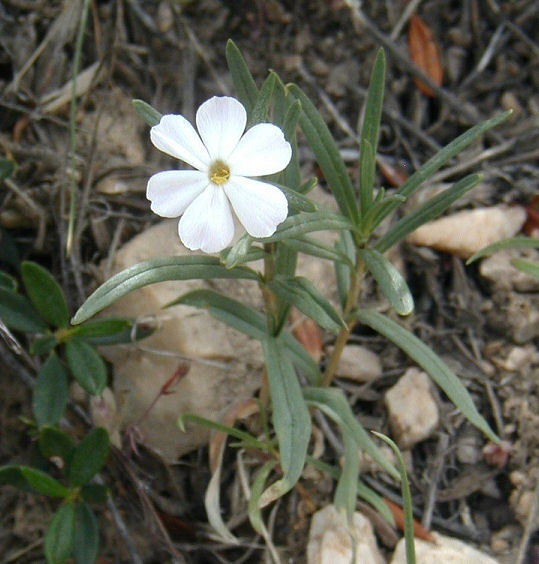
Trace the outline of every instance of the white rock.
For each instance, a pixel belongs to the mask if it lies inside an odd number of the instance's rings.
[[[429,437],[437,427],[439,423],[439,413],[437,404],[433,396],[430,378],[423,372],[413,367],[408,369],[395,385],[386,392],[385,401],[389,415],[389,422],[393,433],[400,447],[406,449]]]
[[[307,564],[351,564],[352,560],[352,541],[346,526],[346,518],[338,512],[334,505],[329,505],[315,513],[312,518],[307,549]],[[384,564],[385,560],[380,554],[370,521],[359,512],[355,512],[353,521],[355,535],[357,539],[356,557],[352,564]]]
[[[353,344],[349,344],[344,347],[336,371],[337,376],[360,382],[369,382],[379,378],[382,374],[382,366],[378,355],[365,347]]]
[[[415,538],[416,564],[499,564],[496,560],[459,540],[436,533],[432,533],[437,543],[432,543],[419,539]],[[392,558],[390,564],[406,564],[405,542],[402,538],[398,543]]]
[[[510,207],[501,205],[493,207],[462,211],[430,222],[420,227],[408,236],[407,240],[411,243],[420,246],[425,246],[457,255],[466,259],[482,248],[499,240],[513,236],[519,232],[526,219],[526,211],[521,207]]]
[[[539,251],[535,249],[504,249],[493,254],[493,255],[482,260],[479,270],[480,274],[485,278],[493,282],[496,288],[514,289],[519,292],[535,292],[539,291],[539,278],[523,272],[512,265],[511,262],[514,258],[519,258],[539,262]]]

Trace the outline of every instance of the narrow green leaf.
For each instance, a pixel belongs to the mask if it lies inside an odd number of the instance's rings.
[[[203,426],[207,428],[227,434],[239,440],[246,446],[257,450],[266,451],[268,450],[268,445],[260,441],[250,434],[244,431],[239,430],[234,427],[227,425],[193,414],[186,413],[179,416],[177,420],[177,424],[180,429],[185,432],[186,431],[185,422],[191,422]]]
[[[247,128],[258,123],[267,122],[273,93],[275,87],[276,77],[275,73],[270,73],[263,83],[259,92],[248,123]]]
[[[38,469],[26,466],[20,466],[20,472],[28,484],[36,491],[44,495],[52,497],[58,497],[62,498],[68,496],[69,490],[48,474]]]
[[[374,249],[363,249],[358,251],[360,256],[364,261],[368,269],[372,274],[379,286],[391,305],[399,315],[408,315],[414,310],[414,303],[412,295],[404,279],[398,270],[379,252]]]
[[[42,454],[45,458],[50,459],[53,457],[60,457],[65,463],[69,463],[72,454],[75,448],[73,441],[68,434],[55,427],[45,426],[40,430],[39,441],[39,447]]]
[[[103,319],[88,321],[83,324],[69,329],[69,338],[74,338],[87,339],[103,337],[109,337],[117,335],[127,330],[130,331],[133,327],[134,321],[129,319],[112,318],[108,319]]]
[[[0,271],[0,288],[16,293],[18,289],[18,283],[16,279],[12,276],[7,273]]]
[[[211,290],[195,290],[182,295],[165,307],[180,304],[189,305],[195,307],[208,309],[209,313],[217,319],[252,338],[262,341],[266,338],[267,334],[266,320],[264,316],[241,303]],[[312,384],[317,384],[320,379],[320,373],[318,367],[304,348],[289,332],[283,331],[281,336],[291,356],[292,362],[299,370],[303,372]]]
[[[299,192],[283,184],[279,184],[273,181],[272,184],[279,188],[283,192],[287,199],[290,211],[295,213],[304,212],[314,212],[318,211],[318,206],[312,201]]]
[[[273,425],[277,436],[279,447],[280,465],[283,472],[283,477],[266,489],[259,500],[259,507],[263,507],[282,496],[291,489],[300,478],[304,465],[311,433],[311,424],[310,415],[304,400],[299,382],[285,347],[280,339],[269,337],[263,341],[264,355],[273,412]]]
[[[106,430],[102,428],[95,428],[88,433],[77,446],[74,451],[68,475],[70,486],[75,487],[81,486],[89,482],[104,465],[108,455],[109,449],[109,437]]]
[[[282,223],[278,227],[276,232],[271,237],[257,239],[265,243],[281,241],[289,238],[303,235],[310,232],[326,230],[354,230],[354,227],[346,217],[336,213],[325,211],[318,211],[311,213],[299,213],[296,215],[290,216]]]
[[[139,99],[133,99],[132,102],[134,109],[140,118],[152,127],[156,125],[160,122],[162,115],[160,112],[144,101]]]
[[[63,415],[67,404],[68,394],[68,381],[66,373],[63,366],[56,353],[52,352],[48,359],[42,366],[37,376],[33,391],[33,413],[40,428],[46,425],[55,425]]]
[[[251,256],[258,256],[260,249],[258,248],[253,249],[254,253],[250,252],[254,240],[246,231],[235,244],[228,250],[221,251],[221,260],[224,264],[226,268],[230,269],[252,260]],[[264,253],[262,250],[262,257]]]
[[[294,100],[288,107],[282,124],[282,128],[286,139],[292,139],[295,137],[296,129],[298,125],[301,114],[301,104],[298,100]]]
[[[107,372],[105,364],[102,358],[92,346],[81,340],[71,340],[66,343],[65,350],[67,363],[72,374],[81,387],[91,395],[98,396],[103,392],[107,382]]]
[[[94,513],[86,503],[78,503],[76,510],[76,525],[73,549],[73,555],[76,564],[94,564],[97,558],[99,549],[99,530],[97,518]]]
[[[14,268],[18,271],[20,267],[20,258],[18,250],[15,242],[13,238],[9,233],[9,232],[0,226],[0,260],[8,264]]]
[[[494,243],[483,248],[471,256],[466,262],[467,266],[478,259],[496,252],[503,249],[514,248],[539,248],[539,238],[523,237],[514,237],[501,240]]]
[[[301,277],[297,277],[292,279],[286,279],[276,278],[270,282],[269,286],[280,299],[295,307],[323,328],[335,333],[347,325],[329,302],[314,286],[308,279]]]
[[[359,321],[383,335],[402,350],[423,368],[446,394],[449,398],[468,420],[486,435],[489,439],[498,444],[500,440],[492,430],[488,424],[478,411],[470,395],[459,379],[441,358],[436,355],[426,344],[395,322],[376,312],[362,309],[358,309],[353,313]]]
[[[342,213],[351,220],[354,225],[359,225],[359,212],[353,187],[345,165],[333,138],[323,119],[316,108],[298,86],[293,84],[288,87],[291,94],[300,101],[302,109],[300,120],[300,126],[313,152],[331,191],[335,197]]]
[[[147,260],[130,267],[115,275],[98,288],[86,301],[76,313],[72,321],[73,325],[81,323],[128,293],[142,287],[159,282],[173,280],[202,279],[220,278],[231,279],[257,279],[257,273],[245,267],[239,267],[230,270],[220,263],[218,258],[207,256],[178,256]]]
[[[7,327],[13,330],[30,333],[43,333],[47,328],[46,324],[36,311],[32,305],[25,297],[4,288],[0,288],[0,318]]]
[[[232,79],[238,98],[245,107],[249,118],[257,101],[258,89],[252,76],[239,49],[233,41],[229,39],[226,46],[226,59]]]
[[[318,184],[318,179],[316,178],[311,178],[299,186],[297,191],[302,194],[305,195],[312,191]]]
[[[344,310],[350,286],[351,275],[353,267],[345,263],[335,262],[334,266],[335,270],[338,291],[341,308]],[[348,231],[341,231],[338,240],[335,244],[336,251],[346,256],[351,264],[351,265],[355,265],[356,259],[356,246],[352,234]]]
[[[303,394],[306,402],[317,407],[335,421],[339,426],[343,435],[347,435],[354,438],[356,444],[383,468],[387,472],[395,479],[399,479],[399,474],[373,441],[369,435],[358,421],[353,413],[347,400],[341,390],[334,388],[316,388],[310,387],[303,390]]]
[[[360,209],[362,217],[365,217],[371,209],[373,202],[373,198],[376,162],[374,150],[369,140],[363,138],[360,143],[360,171]]]
[[[55,327],[66,327],[69,320],[69,316],[67,304],[61,288],[49,272],[38,264],[30,261],[24,261],[21,266],[22,277],[26,291],[31,301],[36,309],[45,320]]]
[[[385,216],[386,211],[391,209],[391,207],[395,205],[397,206],[406,201],[406,197],[399,194],[394,194],[384,197],[385,190],[382,187],[378,192],[375,200],[368,211],[363,218],[362,231],[364,237],[367,238],[377,226],[379,222],[378,218],[386,217]]]
[[[326,244],[314,238],[305,235],[288,239],[282,241],[282,244],[287,246],[293,249],[297,252],[323,259],[341,263],[351,266],[352,265],[349,259],[345,254]]]
[[[357,491],[359,470],[359,461],[357,444],[354,438],[343,431],[344,457],[343,468],[338,480],[337,486],[334,497],[334,504],[337,509],[345,511],[349,525],[353,525],[353,517],[355,512]]]
[[[539,278],[539,264],[535,261],[518,258],[511,259],[511,264],[516,268],[521,271],[529,275]]]
[[[484,178],[479,174],[471,174],[460,180],[447,189],[418,207],[395,223],[380,239],[376,244],[376,249],[383,253],[396,243],[404,238],[413,231],[425,223],[434,219],[440,215],[454,202],[467,192],[476,186]]]
[[[31,487],[22,473],[20,466],[10,465],[0,466],[0,486],[5,485],[9,485],[17,488],[22,491],[34,491]]]
[[[109,489],[105,485],[92,483],[82,486],[81,491],[82,498],[89,503],[102,503],[106,502],[110,494]]]
[[[262,535],[264,527],[260,505],[259,505],[262,494],[269,475],[276,465],[276,461],[270,460],[265,463],[257,472],[253,481],[251,488],[248,506],[248,514],[250,522],[254,530]]]
[[[443,148],[430,159],[417,171],[399,188],[398,193],[407,197],[417,189],[421,184],[438,170],[446,163],[487,131],[503,122],[512,114],[512,109],[483,122],[473,127],[455,139]],[[388,206],[384,211],[384,215],[377,219],[377,225],[400,204],[396,201],[392,206]]]
[[[124,328],[117,332],[112,327],[117,324],[112,322],[109,333],[105,328],[101,330],[101,323],[106,324],[107,321],[119,321],[121,320],[105,320],[87,321],[82,325],[74,327],[70,332],[73,337],[80,338],[90,345],[95,346],[107,346],[125,343],[132,343],[150,336],[156,330],[156,324],[148,321],[142,322],[137,322],[137,320],[125,320],[122,324]],[[120,324],[116,325],[119,329]],[[77,330],[81,328],[80,332]]]
[[[43,355],[50,352],[51,350],[55,348],[58,343],[56,336],[52,334],[48,334],[37,338],[35,341],[33,341],[30,347],[30,353],[33,355]]]
[[[45,535],[44,544],[44,550],[47,564],[62,564],[70,557],[73,546],[75,535],[75,510],[73,506],[69,504],[65,504],[58,509],[50,522]]]
[[[401,490],[403,499],[404,521],[404,527],[406,554],[406,558],[407,564],[416,564],[415,553],[414,530],[412,499],[407,475],[405,463],[399,448],[390,438],[381,433],[372,431],[373,433],[391,447],[397,457],[401,479]]]

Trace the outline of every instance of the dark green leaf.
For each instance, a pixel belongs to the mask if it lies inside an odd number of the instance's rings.
[[[275,85],[276,80],[276,76],[274,73],[270,73],[263,83],[259,92],[248,123],[247,127],[263,122],[267,122],[270,108],[271,100]]]
[[[457,182],[443,192],[432,198],[409,213],[392,226],[380,239],[376,244],[376,249],[382,253],[386,251],[397,242],[403,239],[413,231],[425,223],[434,219],[440,215],[454,202],[467,192],[476,186],[482,180],[482,175],[478,174],[472,174]]]
[[[342,213],[351,220],[354,225],[359,225],[359,212],[352,184],[341,156],[333,138],[323,119],[316,108],[298,86],[291,84],[289,88],[290,93],[300,101],[302,109],[300,120],[300,125],[307,140],[324,175],[329,187],[336,199]]]
[[[362,139],[360,146],[360,203],[360,210],[363,218],[369,212],[373,204],[373,198],[375,174],[376,162],[374,150],[368,139]]]
[[[292,279],[286,279],[276,278],[270,282],[269,286],[280,299],[295,307],[323,328],[329,331],[336,333],[342,328],[347,327],[345,323],[334,309],[326,298],[318,291],[308,279],[301,277],[297,277]]]
[[[106,502],[109,497],[110,493],[108,488],[104,485],[100,484],[87,484],[81,487],[81,492],[82,498],[89,503],[102,503]]]
[[[129,319],[113,319],[96,320],[88,321],[83,324],[69,329],[69,338],[77,337],[78,338],[85,339],[114,336],[122,333],[126,330],[130,332],[133,327],[134,321]]]
[[[12,276],[4,272],[0,271],[0,288],[13,292],[17,292],[18,287],[18,283],[16,279]]]
[[[267,335],[266,319],[263,315],[237,301],[210,290],[195,290],[185,294],[167,306],[182,304],[200,308],[206,308],[212,316],[233,328],[253,338],[261,341],[265,339]],[[307,376],[311,383],[318,384],[320,377],[320,373],[318,367],[304,348],[290,333],[283,331],[282,338],[295,366]]]
[[[47,322],[56,327],[63,327],[67,326],[69,319],[68,307],[61,288],[49,272],[38,264],[30,261],[24,261],[21,266],[22,276],[26,292],[35,308]]]
[[[300,478],[304,465],[311,433],[311,424],[310,415],[304,400],[297,376],[288,355],[287,350],[280,339],[268,337],[263,343],[265,361],[273,412],[273,425],[277,436],[279,447],[280,464],[283,474],[282,478],[265,490],[259,501],[259,507],[263,507],[282,496],[292,488]]]
[[[9,485],[15,487],[20,490],[25,491],[34,491],[22,473],[20,466],[8,465],[0,467],[0,486],[5,485]]]
[[[93,511],[84,503],[79,503],[76,509],[76,526],[73,550],[73,555],[76,564],[93,564],[96,560],[99,548],[99,529],[97,519]]]
[[[0,288],[0,318],[7,327],[13,330],[31,333],[43,333],[47,328],[46,324],[36,311],[32,305],[25,297],[4,288]]]
[[[0,158],[0,180],[2,180],[11,176],[12,176],[15,169],[15,162],[11,160],[4,158]]]
[[[94,329],[94,324],[98,326],[102,323],[106,323],[108,320],[103,321],[97,320],[95,321],[86,321],[83,325],[74,327],[72,334],[82,338],[84,341],[93,346],[108,346],[118,344],[135,342],[151,335],[156,330],[156,325],[149,322],[138,322],[135,320],[125,320],[124,327],[121,331],[107,333],[91,335],[100,330],[97,326]],[[77,332],[80,326],[82,332]],[[121,320],[109,320],[111,321],[119,321]]]
[[[71,554],[75,536],[75,511],[73,506],[69,504],[65,504],[60,507],[54,515],[46,531],[44,542],[44,548],[47,564],[63,564]]]
[[[337,283],[337,287],[341,306],[344,311],[350,286],[352,267],[345,263],[335,262],[335,271]],[[336,251],[347,257],[352,265],[355,265],[356,257],[356,248],[354,240],[351,233],[348,231],[341,231],[339,238],[335,245]]]
[[[134,108],[139,117],[145,121],[149,126],[155,126],[160,122],[162,115],[160,112],[147,103],[142,100],[138,99],[134,99],[132,102]]]
[[[226,59],[232,79],[238,98],[246,108],[249,117],[256,103],[258,94],[258,89],[250,72],[240,51],[233,41],[229,39],[226,46]]]
[[[109,450],[109,437],[107,431],[102,428],[95,428],[86,435],[76,448],[73,454],[68,476],[71,487],[81,486],[87,484],[103,466],[107,458]]]
[[[39,443],[40,451],[45,458],[50,459],[53,457],[60,457],[65,463],[69,463],[70,459],[75,447],[72,439],[68,434],[55,427],[45,426],[40,430]]]
[[[407,354],[424,369],[446,394],[449,398],[460,410],[467,419],[494,442],[499,443],[499,439],[478,411],[469,393],[459,379],[447,365],[426,344],[395,322],[376,312],[362,309],[358,309],[354,313],[358,320],[383,335]]]
[[[92,395],[97,396],[103,392],[107,382],[107,372],[105,364],[102,358],[92,346],[83,341],[75,340],[71,340],[66,343],[65,351],[67,363],[72,374],[82,388]]]
[[[30,353],[34,355],[42,355],[50,352],[58,343],[56,336],[52,334],[48,334],[38,338],[32,343],[30,349]]]
[[[391,305],[399,315],[408,315],[414,310],[414,301],[411,293],[404,279],[400,273],[383,255],[374,249],[361,249],[358,254],[364,261],[368,269],[372,274],[379,286]]]
[[[145,261],[130,267],[115,275],[97,289],[86,301],[76,313],[72,321],[73,325],[81,323],[128,293],[142,287],[159,282],[173,280],[202,279],[220,278],[231,279],[257,279],[257,273],[245,267],[239,267],[230,270],[220,263],[218,258],[207,256],[182,256],[155,259]]]
[[[55,425],[63,415],[66,407],[68,396],[68,381],[66,373],[63,366],[56,353],[52,352],[48,359],[42,366],[36,379],[33,391],[33,412],[39,427],[46,425]]]
[[[69,493],[68,489],[48,474],[38,469],[26,466],[19,466],[20,470],[24,478],[31,487],[36,491],[42,494],[52,497],[66,497]]]
[[[0,260],[8,264],[14,268],[18,271],[20,266],[20,259],[17,247],[13,239],[9,233],[4,229],[0,226]]]

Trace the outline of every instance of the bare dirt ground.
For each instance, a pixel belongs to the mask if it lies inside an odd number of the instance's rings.
[[[427,0],[413,3],[440,47],[444,71],[443,85],[429,98],[417,89],[407,46],[408,21],[400,21],[407,4],[400,0],[366,1],[355,15],[343,0],[160,0],[94,0],[91,5],[80,65],[76,165],[79,210],[72,258],[65,257],[69,132],[70,85],[81,1],[3,0],[0,5],[0,157],[16,160],[16,173],[0,186],[0,223],[16,242],[22,255],[48,267],[61,283],[74,311],[92,287],[96,264],[155,221],[144,195],[147,179],[164,161],[150,145],[147,129],[132,110],[131,98],[144,99],[164,113],[181,113],[191,119],[200,103],[213,95],[233,92],[224,57],[226,40],[231,37],[241,49],[256,79],[260,81],[271,67],[286,81],[298,82],[319,106],[342,149],[354,156],[357,124],[376,50],[383,44],[389,59],[380,152],[388,166],[379,183],[390,184],[389,172],[406,175],[466,128],[505,109],[514,108],[514,116],[459,159],[460,169],[437,179],[446,183],[471,170],[482,170],[486,182],[457,206],[470,208],[502,202],[528,207],[530,230],[538,217],[539,47],[536,41],[539,5],[531,0]],[[418,308],[409,325],[463,376],[481,412],[513,449],[506,464],[493,467],[481,452],[485,441],[446,404],[439,433],[410,452],[414,501],[419,521],[428,512],[430,526],[491,551],[500,562],[539,563],[539,537],[530,515],[537,497],[539,437],[537,354],[533,346],[534,327],[518,335],[509,327],[518,307],[537,308],[537,293],[501,290],[480,276],[477,266],[465,267],[459,258],[407,245],[400,249]],[[232,548],[215,541],[206,525],[202,501],[209,474],[204,448],[183,458],[179,466],[167,467],[149,451],[136,458],[116,452],[105,472],[118,515],[109,508],[100,511],[102,542],[100,562],[263,562],[263,544],[246,525],[241,531],[246,545]],[[28,364],[0,342],[0,463],[31,463],[34,445],[22,418],[31,416]],[[0,562],[42,562],[41,540],[54,504],[39,497],[4,488],[0,493]],[[279,504],[272,533],[285,561],[303,563],[310,511],[331,500],[328,484],[305,483],[313,508],[295,491]],[[394,348],[372,334],[358,332],[356,339],[382,355],[385,376],[354,396],[354,409],[368,426],[386,429],[382,395],[410,363]],[[370,478],[369,485],[398,502],[398,489]],[[307,151],[302,162],[306,176],[317,172]],[[235,480],[232,454],[223,481],[231,485]],[[74,426],[84,425],[72,414]],[[231,508],[225,495],[224,511]]]

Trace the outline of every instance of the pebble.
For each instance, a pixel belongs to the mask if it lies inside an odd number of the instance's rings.
[[[363,383],[370,382],[379,378],[382,374],[382,368],[379,356],[365,347],[353,344],[350,344],[345,346],[342,352],[336,372],[337,376]]]

